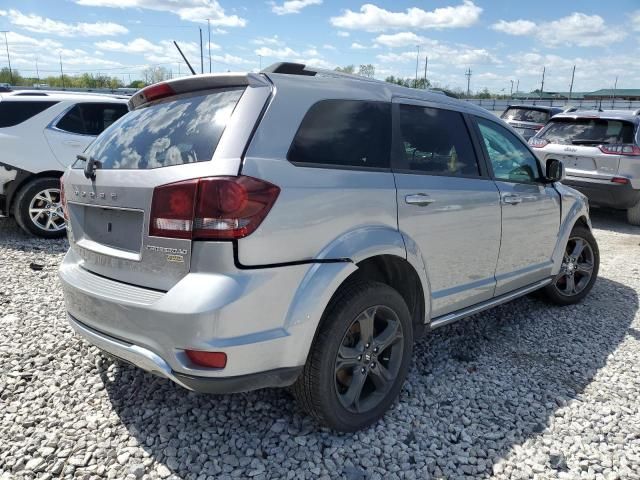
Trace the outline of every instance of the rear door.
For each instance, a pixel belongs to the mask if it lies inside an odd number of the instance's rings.
[[[550,276],[552,265],[551,256],[557,242],[560,222],[560,197],[553,185],[543,183],[541,167],[535,156],[521,139],[503,126],[486,118],[474,117],[485,155],[487,159],[500,195],[502,207],[502,231],[499,256],[496,272],[496,296],[531,284]]]
[[[191,240],[187,238],[170,238],[150,235],[150,211],[154,189],[159,186],[181,181],[211,176],[238,174],[242,152],[248,140],[259,113],[270,94],[270,86],[263,82],[248,86],[246,76],[225,78],[197,80],[210,83],[205,91],[198,83],[199,91],[189,92],[190,83],[181,89],[188,91],[136,108],[111,126],[86,150],[86,155],[102,164],[95,172],[95,179],[87,178],[84,169],[86,162],[78,161],[65,175],[64,184],[70,222],[69,237],[71,248],[81,257],[83,268],[100,275],[133,284],[167,291],[190,270]],[[177,195],[171,197],[172,208],[179,208],[187,199]],[[236,85],[216,88],[216,82]],[[173,82],[175,90],[185,83]]]
[[[78,103],[72,106],[60,116],[51,124],[46,127],[44,133],[53,153],[59,162],[65,166],[71,165],[75,160],[77,154],[82,152],[96,136],[129,111],[125,103],[105,102],[88,102],[86,103]]]
[[[494,292],[495,282],[494,276],[500,244],[500,197],[496,186],[479,162],[470,136],[466,120],[462,113],[419,101],[396,99],[394,103],[394,141],[393,166],[397,188],[398,220],[401,233],[416,242],[421,252],[428,273],[432,294],[432,317],[436,317],[491,298]]]

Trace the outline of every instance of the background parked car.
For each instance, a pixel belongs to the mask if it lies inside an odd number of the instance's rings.
[[[527,140],[536,134],[549,120],[553,116],[563,111],[563,109],[558,107],[554,107],[531,105],[509,105],[500,117],[513,127],[513,128]]]
[[[64,236],[65,224],[62,213],[59,182],[65,168],[74,162],[77,154],[82,152],[97,135],[128,111],[126,103],[128,98],[93,94],[66,93],[33,91],[18,91],[0,95],[0,216],[14,216],[21,228],[29,233],[50,238]]]
[[[640,143],[639,138],[640,110],[634,111],[579,111],[557,115],[534,137],[529,142],[543,163],[550,158],[562,160],[565,164],[567,176],[563,183],[572,186],[587,195],[591,204],[627,210],[628,222],[634,225],[640,225]]]

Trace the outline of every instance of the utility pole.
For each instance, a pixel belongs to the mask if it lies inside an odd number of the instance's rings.
[[[2,33],[4,33],[5,40],[5,44],[7,56],[8,66],[9,69],[10,83],[13,84],[12,68],[11,67],[9,50],[8,45],[7,35],[8,31],[2,31]]]
[[[519,79],[517,79],[516,86],[516,94],[518,94],[519,90]]]
[[[39,70],[38,65],[38,58],[37,55],[35,60],[36,68],[38,83],[38,88],[40,84]]]
[[[428,56],[425,56],[425,60],[424,77],[424,88],[427,89],[427,72],[428,60]]]
[[[59,51],[60,66],[61,78],[62,84],[62,88],[65,89],[65,85],[64,78],[63,70],[61,57],[61,53]]]
[[[200,40],[200,50],[201,70],[202,75],[204,72],[203,53],[203,47],[202,32],[202,28],[199,28]]]
[[[470,97],[470,81],[472,74],[472,72],[470,68],[469,67],[466,73],[465,71],[465,75],[467,78],[467,97]]]
[[[420,49],[419,45],[417,45],[416,68],[415,75],[415,79],[414,88],[417,88],[418,76],[419,57],[419,53]]]
[[[574,65],[573,67],[571,81],[570,87],[569,96],[568,100],[570,101],[572,97],[572,93],[573,89],[575,72],[576,66]]]
[[[542,99],[544,89],[544,85],[545,77],[546,66],[543,66],[542,79],[541,84],[540,95],[540,99]]]
[[[612,108],[614,107],[617,90],[618,76],[616,76],[614,85],[612,103]]]
[[[510,80],[511,86],[510,95],[510,99],[513,99],[513,93],[514,81],[512,80]]]
[[[212,73],[212,67],[211,48],[211,36],[210,23],[210,19],[207,19],[208,33],[208,46],[209,66],[209,73]]]

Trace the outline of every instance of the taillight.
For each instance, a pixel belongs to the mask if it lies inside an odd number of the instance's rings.
[[[640,147],[634,144],[605,144],[597,146],[601,151],[606,154],[620,155],[635,156],[640,156]]]
[[[225,368],[227,361],[227,355],[223,352],[214,352],[187,350],[185,352],[190,361],[197,365],[212,368]]]
[[[66,198],[64,188],[64,183],[62,179],[60,179],[60,200],[62,208],[63,213],[63,217],[65,221],[68,221],[68,217],[67,208]]]
[[[243,238],[254,232],[268,213],[280,193],[279,187],[264,181],[245,176],[235,177],[212,177],[189,180],[156,187],[153,194],[149,235],[174,238],[221,240]]]
[[[542,148],[548,144],[549,142],[546,140],[541,138],[531,137],[528,142],[531,147],[536,148]]]
[[[158,99],[163,98],[174,95],[175,93],[173,89],[169,84],[165,83],[159,83],[152,85],[145,88],[138,93],[143,96],[146,102],[150,102]]]

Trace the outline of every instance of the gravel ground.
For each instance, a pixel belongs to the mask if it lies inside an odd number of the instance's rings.
[[[66,241],[47,242],[26,237],[6,218],[0,221],[0,478],[256,478],[485,478],[640,479],[640,316],[637,309],[640,290],[640,228],[628,227],[618,213],[595,211],[594,221],[602,255],[601,276],[585,303],[567,308],[552,308],[533,298],[524,298],[443,329],[419,342],[410,376],[399,402],[377,426],[353,435],[337,435],[317,427],[297,409],[286,390],[269,390],[225,396],[208,396],[191,393],[166,381],[110,359],[74,335],[66,320],[56,269],[66,248]]]

